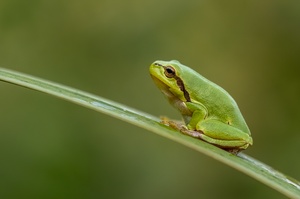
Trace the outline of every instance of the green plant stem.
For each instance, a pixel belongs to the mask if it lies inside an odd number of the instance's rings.
[[[292,198],[300,198],[300,184],[295,180],[277,171],[263,163],[258,161],[251,157],[242,153],[237,156],[197,139],[184,135],[179,132],[160,123],[158,118],[152,116],[117,103],[79,90],[24,74],[9,70],[0,68],[0,80],[6,82],[38,91],[46,93],[97,111],[111,116],[140,127],[177,142],[202,153],[211,157],[238,170],[271,187],[285,195]]]

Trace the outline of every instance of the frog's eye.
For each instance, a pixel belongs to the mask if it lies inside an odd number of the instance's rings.
[[[175,77],[176,75],[175,69],[174,68],[170,66],[166,66],[165,68],[164,75],[165,73],[166,77],[171,78]]]

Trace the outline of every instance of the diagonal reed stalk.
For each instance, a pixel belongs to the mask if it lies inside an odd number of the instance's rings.
[[[269,186],[287,196],[293,198],[300,198],[300,184],[295,180],[275,170],[269,166],[245,154],[241,153],[237,156],[231,154],[214,146],[197,139],[184,135],[160,123],[158,118],[152,116],[117,103],[92,94],[59,84],[48,81],[28,75],[6,69],[0,68],[0,80],[6,82],[49,94],[77,104],[94,110],[111,116],[124,121],[148,130],[159,135],[167,138],[193,149],[236,169]]]

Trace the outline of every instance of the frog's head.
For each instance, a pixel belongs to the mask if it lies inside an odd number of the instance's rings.
[[[150,65],[150,74],[152,78],[157,86],[166,96],[171,101],[173,101],[176,97],[176,101],[187,102],[191,101],[189,94],[186,90],[182,78],[183,73],[182,75],[183,68],[186,67],[179,62],[175,60],[171,60],[173,61],[156,61]]]

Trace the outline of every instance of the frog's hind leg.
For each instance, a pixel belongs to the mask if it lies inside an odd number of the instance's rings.
[[[190,130],[188,129],[184,126],[183,125],[180,129],[181,132],[186,135],[202,140],[206,142],[214,145],[235,155],[239,153],[243,148],[236,147],[234,146],[240,145],[244,145],[244,142],[242,141],[225,141],[213,139],[205,135],[202,131],[198,130]]]
[[[197,125],[197,129],[198,129],[204,133],[200,135],[200,138],[208,142],[226,150],[233,150],[233,151],[246,149],[249,145],[252,145],[252,139],[250,135],[230,125],[221,122],[216,120],[204,120]]]

